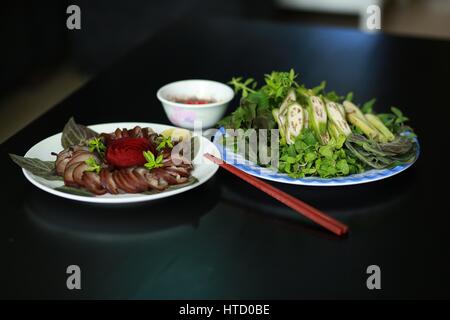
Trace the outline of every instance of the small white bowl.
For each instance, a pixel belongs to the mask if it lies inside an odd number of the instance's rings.
[[[192,79],[173,82],[166,85],[159,89],[157,93],[157,97],[162,104],[169,120],[176,126],[190,129],[194,129],[194,122],[201,124],[203,129],[209,128],[215,125],[223,116],[229,103],[234,98],[234,91],[228,86],[219,82],[208,80]],[[214,102],[203,104],[187,104],[174,101],[176,100],[189,100],[187,99],[210,100]]]

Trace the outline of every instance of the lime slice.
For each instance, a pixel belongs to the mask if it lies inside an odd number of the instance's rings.
[[[162,132],[161,131],[161,135],[165,137],[169,137],[169,136],[173,139],[171,140],[179,141],[183,140],[185,141],[191,138],[191,133],[189,130],[178,128],[169,128],[171,129],[167,129]]]

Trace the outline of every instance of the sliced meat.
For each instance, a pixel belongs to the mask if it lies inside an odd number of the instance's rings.
[[[179,166],[171,166],[169,167],[164,167],[164,170],[175,173],[183,177],[188,177],[190,174],[190,170],[187,169],[187,168]]]
[[[73,154],[73,153],[70,149],[66,149],[62,151],[57,155],[57,158],[55,162],[55,166],[56,172],[59,176],[62,176],[64,173],[65,169]]]
[[[131,131],[131,136],[135,138],[141,138],[143,137],[143,133],[141,127],[137,126],[135,126]]]
[[[158,178],[147,169],[143,167],[140,167],[135,170],[135,174],[138,174],[144,178],[147,182],[150,188],[150,189],[154,189],[160,191],[161,191],[167,188],[168,184],[164,181],[160,182]]]
[[[161,168],[156,168],[152,170],[152,174],[156,176],[160,181],[161,179],[167,182],[167,184],[172,185],[177,184],[176,178],[168,172],[165,170]]]
[[[135,177],[134,171],[135,167],[129,167],[131,168],[122,169],[121,171],[121,175],[123,179],[125,179],[128,184],[134,186],[135,189],[139,191],[136,192],[143,192],[148,190],[149,186],[146,180],[144,179],[139,179],[136,175]]]
[[[114,194],[118,194],[119,192],[119,190],[113,177],[113,175],[111,171],[107,169],[102,169],[100,172],[100,176],[101,182],[104,188],[106,188],[109,193]]]
[[[89,191],[97,195],[101,195],[105,194],[107,190],[103,187],[99,174],[97,174],[93,172],[84,172],[82,180],[83,180],[83,186]]]
[[[117,138],[122,138],[122,130],[119,128],[117,128],[114,133],[116,139]]]
[[[64,184],[67,186],[78,187],[78,185],[74,180],[73,173],[77,166],[81,164],[78,161],[67,166],[64,172]]]
[[[90,158],[93,157],[98,163],[99,161],[99,159],[93,153],[86,151],[79,151],[75,152],[70,160],[67,164],[67,166],[69,166],[74,163],[80,162],[84,162]]]
[[[127,181],[123,179],[120,173],[120,170],[117,170],[113,172],[113,177],[116,183],[116,184],[119,188],[121,190],[126,193],[136,193],[136,190],[126,182]]]
[[[73,174],[72,174],[74,182],[80,186],[83,186],[83,176],[84,172],[90,167],[84,162],[80,162],[75,168],[73,171]]]

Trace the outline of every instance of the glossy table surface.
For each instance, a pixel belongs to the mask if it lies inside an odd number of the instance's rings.
[[[450,226],[447,157],[450,110],[450,42],[444,42],[365,34],[351,30],[228,20],[178,22],[160,33],[103,72],[85,86],[1,145],[2,175],[0,229],[2,283],[0,296],[7,298],[255,298],[450,298]],[[418,162],[406,172],[386,180],[360,186],[319,188],[278,186],[348,224],[351,231],[347,238],[340,239],[317,227],[228,173],[220,170],[206,185],[166,200],[122,207],[88,205],[58,198],[40,191],[26,181],[19,168],[9,160],[7,153],[23,154],[35,143],[60,130],[71,115],[84,124],[129,121],[169,123],[156,97],[157,89],[168,82],[189,78],[204,78],[225,82],[235,75],[260,77],[271,70],[287,70],[292,67],[297,70],[306,84],[315,85],[326,78],[329,87],[341,93],[355,91],[357,103],[377,96],[379,112],[391,105],[399,106],[412,120],[411,125],[417,129],[422,149]],[[66,289],[66,267],[74,263],[82,269],[82,291]],[[368,290],[366,268],[374,264],[381,267],[381,290]]]

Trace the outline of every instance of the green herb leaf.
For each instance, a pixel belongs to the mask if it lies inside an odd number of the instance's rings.
[[[45,161],[35,158],[28,158],[20,156],[14,154],[10,154],[11,159],[18,165],[24,169],[30,172],[34,175],[48,180],[62,180],[62,178],[56,174],[55,167],[55,161]]]
[[[101,169],[101,167],[93,157],[88,158],[85,162],[89,167],[86,171],[92,172],[99,173]]]
[[[369,113],[373,113],[373,107],[376,101],[376,99],[374,98],[370,100],[362,105],[361,110],[364,114]]]
[[[63,130],[61,141],[63,148],[67,148],[70,146],[77,145],[83,143],[92,138],[98,137],[98,133],[87,127],[76,123],[73,117],[68,121]]]
[[[230,84],[234,87],[235,94],[242,90],[242,97],[247,97],[249,93],[252,93],[257,92],[253,89],[255,88],[257,84],[253,78],[246,79],[245,81],[241,81],[244,79],[241,77],[233,77],[231,81],[227,83]]]
[[[89,151],[92,152],[96,152],[103,157],[106,150],[106,147],[101,138],[98,138],[96,137],[88,141]]]
[[[55,190],[70,194],[88,197],[94,197],[95,195],[85,189],[79,188],[75,188],[66,186],[63,186],[55,188]]]
[[[160,155],[155,159],[155,158],[154,154],[150,151],[144,151],[143,153],[144,157],[147,161],[147,163],[143,165],[150,170],[155,168],[162,167],[163,165],[163,157],[164,156]]]
[[[158,152],[159,151],[164,148],[168,147],[173,148],[173,145],[172,138],[169,136],[165,137],[162,137],[162,140],[157,147]]]
[[[353,92],[350,92],[346,95],[345,100],[348,101],[352,102],[354,96]]]

